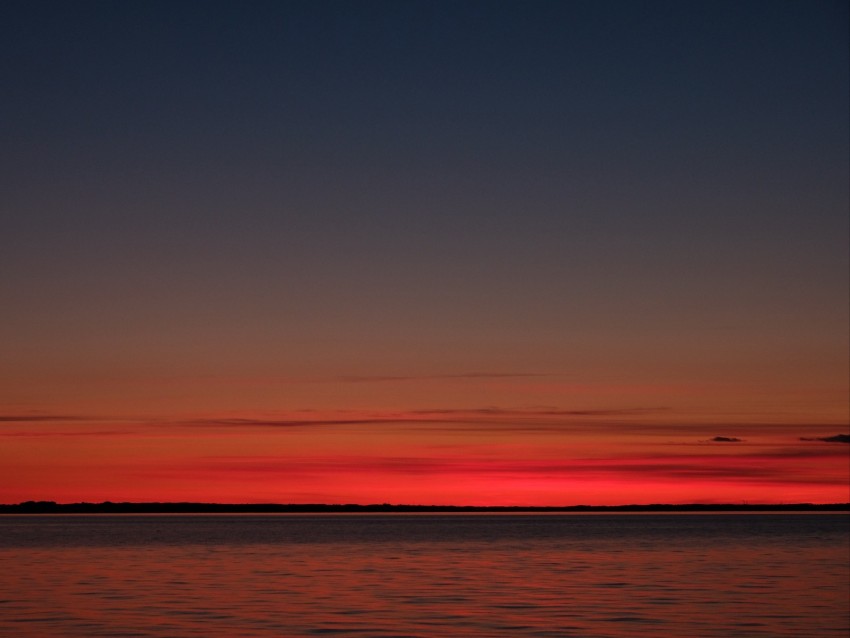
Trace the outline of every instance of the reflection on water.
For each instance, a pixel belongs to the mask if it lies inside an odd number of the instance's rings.
[[[844,636],[850,613],[850,535],[847,515],[509,515],[393,515],[257,516],[0,516],[0,636],[305,636],[343,634],[349,636],[580,636],[585,638],[639,636]]]

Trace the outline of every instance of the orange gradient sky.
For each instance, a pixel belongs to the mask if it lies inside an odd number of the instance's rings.
[[[0,133],[0,500],[394,503],[550,505],[670,502],[833,502],[850,500],[848,426],[850,135],[846,3],[812,2],[384,2],[5,3],[0,9],[0,53],[7,64]]]

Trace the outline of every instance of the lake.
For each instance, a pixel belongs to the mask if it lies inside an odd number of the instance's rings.
[[[622,514],[509,514],[142,515],[0,515],[0,636],[365,636],[384,637],[475,636],[617,638],[637,636],[693,637],[846,636],[850,622],[850,520],[846,513]]]

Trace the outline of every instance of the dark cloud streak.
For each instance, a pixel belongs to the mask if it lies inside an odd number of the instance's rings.
[[[46,431],[26,431],[0,432],[0,437],[21,438],[36,438],[59,437],[101,437],[124,436],[136,435],[136,431],[118,431],[112,430],[110,431],[76,431],[66,432]]]
[[[667,408],[649,408],[581,410],[535,409],[517,409],[488,407],[468,409],[426,409],[386,413],[376,416],[305,419],[222,418],[196,419],[176,422],[177,425],[196,427],[206,426],[215,427],[275,427],[286,428],[293,427],[357,425],[428,424],[486,425],[501,429],[513,427],[528,431],[529,427],[545,429],[559,428],[558,418],[625,416],[649,415],[665,411]]]
[[[95,417],[80,415],[0,415],[0,422],[5,423],[27,423],[50,422],[64,421],[68,422],[87,421],[103,420],[103,417]]]
[[[564,375],[551,373],[541,373],[515,372],[500,373],[470,372],[466,373],[422,375],[351,375],[335,377],[333,381],[352,383],[387,382],[458,380],[529,378],[559,377]]]
[[[850,444],[850,435],[846,434],[838,434],[833,436],[817,437],[800,437],[799,440],[808,442],[813,441],[817,441],[829,443],[837,443]]]

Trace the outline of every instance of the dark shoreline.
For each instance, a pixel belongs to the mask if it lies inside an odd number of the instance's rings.
[[[400,513],[408,512],[433,513],[463,513],[467,512],[516,513],[645,512],[785,512],[850,511],[850,503],[812,504],[808,503],[782,504],[637,504],[609,506],[574,505],[570,506],[473,506],[382,504],[235,504],[177,502],[147,502],[143,503],[117,502],[60,504],[49,501],[29,501],[17,504],[0,504],[0,514],[94,514],[199,513],[220,514],[243,513],[247,514],[262,513]]]

